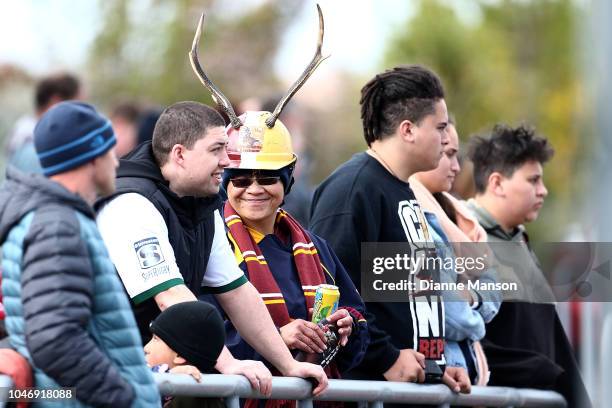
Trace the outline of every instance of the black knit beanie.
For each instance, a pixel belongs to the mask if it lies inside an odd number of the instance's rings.
[[[150,331],[164,341],[173,351],[186,360],[187,364],[194,365],[203,373],[213,371],[225,341],[225,329],[223,321],[218,311],[208,303],[200,301],[190,301],[173,305],[164,310],[150,325]]]

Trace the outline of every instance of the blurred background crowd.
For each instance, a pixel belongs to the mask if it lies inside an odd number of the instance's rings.
[[[608,112],[612,62],[611,29],[606,26],[612,7],[606,0],[393,0],[360,2],[321,0],[327,28],[323,54],[331,54],[280,117],[290,130],[300,165],[289,211],[307,225],[309,199],[315,186],[354,153],[364,149],[359,109],[359,89],[373,73],[395,65],[418,63],[430,67],[440,75],[446,88],[448,109],[455,115],[460,140],[467,141],[471,135],[486,133],[494,123],[529,124],[550,140],[557,153],[544,172],[549,194],[544,212],[529,229],[533,241],[612,241],[612,217],[606,216],[610,193],[608,153],[612,146],[612,122]],[[118,138],[117,155],[128,153],[137,143],[150,138],[155,121],[163,107],[180,100],[194,100],[212,104],[209,94],[194,77],[187,56],[200,12],[207,11],[200,58],[209,76],[240,112],[272,109],[312,56],[317,23],[314,2],[253,0],[234,2],[207,0],[89,0],[84,2],[30,0],[0,5],[0,141],[4,149],[0,161],[2,169],[11,161],[28,166],[28,138],[39,115],[65,91],[68,99],[80,98],[97,105],[111,118]],[[600,332],[607,306],[584,303],[575,320],[566,303],[559,306],[580,355],[585,381],[592,395],[600,394]],[[469,163],[465,162],[453,189],[457,197],[470,198],[474,191]],[[60,94],[45,92],[44,78],[62,83]]]

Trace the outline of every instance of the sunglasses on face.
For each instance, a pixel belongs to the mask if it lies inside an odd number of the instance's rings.
[[[247,188],[256,180],[260,186],[268,186],[276,184],[280,180],[280,176],[260,176],[256,177],[238,177],[230,179],[234,187],[239,188]]]

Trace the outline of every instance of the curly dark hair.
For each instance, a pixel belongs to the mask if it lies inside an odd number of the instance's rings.
[[[531,161],[536,161],[543,164],[550,160],[554,154],[554,150],[546,138],[537,136],[534,128],[525,125],[521,125],[515,128],[501,124],[496,124],[489,137],[475,136],[471,138],[468,149],[468,156],[473,163],[474,180],[477,193],[485,193],[489,176],[494,172],[498,172],[507,177],[511,177],[516,169],[520,167],[525,163]]]
[[[426,116],[434,112],[434,106],[437,101],[444,98],[444,90],[440,80],[434,72],[424,67],[417,65],[410,66],[399,66],[377,75],[366,84],[361,90],[361,115],[365,139],[369,147],[376,140],[380,140],[393,133],[399,124],[406,119],[418,124]]]

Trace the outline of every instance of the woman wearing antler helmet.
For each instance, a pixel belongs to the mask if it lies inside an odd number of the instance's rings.
[[[339,328],[341,347],[337,357],[328,369],[328,376],[338,378],[340,373],[357,365],[363,357],[369,341],[366,319],[362,316],[364,305],[353,283],[332,250],[324,240],[306,230],[289,214],[280,207],[293,182],[293,172],[297,157],[293,152],[289,132],[279,120],[271,129],[264,124],[271,114],[267,112],[248,112],[241,117],[243,124],[239,130],[229,129],[228,155],[231,163],[224,171],[222,186],[227,190],[228,199],[224,207],[224,217],[228,230],[228,236],[234,251],[236,260],[247,277],[260,293],[284,341],[290,349],[307,353],[322,353],[325,362],[328,353],[324,328],[310,321],[309,310],[313,305],[316,287],[321,284],[337,285],[340,293],[339,308],[327,320]],[[242,358],[256,359],[260,357],[239,335],[231,323],[226,322],[227,346],[233,354]]]
[[[310,354],[306,359],[322,359],[321,364],[325,365],[332,360],[334,352],[338,352],[337,358],[326,368],[328,376],[339,378],[340,372],[358,365],[365,353],[369,340],[366,320],[362,316],[364,305],[353,283],[337,258],[325,241],[307,231],[289,214],[280,208],[293,183],[293,172],[297,157],[293,150],[289,133],[278,117],[286,104],[325,58],[321,54],[324,29],[322,12],[317,5],[319,16],[319,35],[317,48],[311,63],[278,104],[274,112],[247,112],[238,118],[226,97],[218,90],[206,75],[199,62],[197,52],[201,22],[190,55],[193,68],[201,81],[213,94],[213,98],[227,114],[231,122],[227,129],[229,137],[227,151],[230,163],[224,172],[222,184],[229,196],[224,208],[224,217],[237,262],[247,277],[260,293],[286,345],[296,353]],[[328,347],[324,328],[309,321],[309,311],[313,306],[315,288],[321,284],[333,284],[340,290],[339,310],[328,317],[328,323],[336,329],[339,336],[340,352],[336,345]],[[263,359],[239,334],[231,322],[226,322],[227,346],[239,358]],[[282,401],[269,403],[275,406],[284,405]],[[256,401],[249,401],[247,405],[255,405]]]

